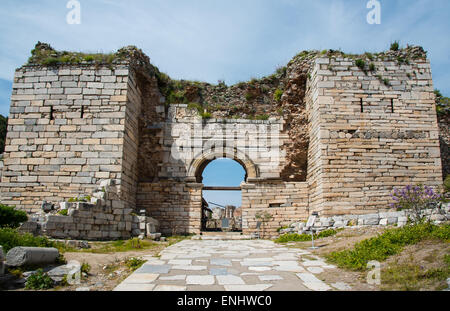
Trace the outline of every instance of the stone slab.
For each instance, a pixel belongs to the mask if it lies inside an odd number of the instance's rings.
[[[155,288],[155,284],[132,284],[122,283],[118,285],[113,291],[151,291]]]
[[[337,283],[333,283],[330,285],[337,289],[341,291],[346,291],[351,290],[351,286],[350,286],[347,284],[343,282],[335,282]]]
[[[210,275],[188,275],[186,279],[186,284],[189,285],[213,285],[215,282],[215,277]]]
[[[185,265],[177,265],[172,267],[173,270],[177,270],[192,271],[198,271],[207,270],[207,266],[203,266]]]
[[[282,279],[284,278],[279,275],[261,275],[257,277],[262,281],[271,281],[284,280]]]
[[[184,281],[186,279],[187,275],[174,275],[176,276],[171,276],[159,277],[159,280],[164,281]]]
[[[305,286],[314,291],[326,291],[331,290],[331,287],[327,285],[327,284],[320,280],[312,274],[310,273],[297,273],[297,275],[303,282]]]
[[[155,281],[159,276],[159,274],[145,273],[133,273],[133,274],[123,281],[123,283],[130,284],[149,284]]]
[[[187,289],[187,287],[185,286],[167,285],[157,285],[154,289],[153,291],[168,291],[172,292],[179,291],[186,291]]]
[[[253,285],[224,285],[225,291],[236,291],[253,292],[257,292],[264,291],[268,289],[274,285],[270,284],[257,284]]]
[[[212,258],[214,259],[210,259],[210,264],[216,266],[224,266],[231,267],[232,265],[231,260],[218,258]]]
[[[135,271],[135,273],[139,273],[162,274],[166,274],[170,272],[171,266],[169,265],[149,265],[145,264]]]
[[[229,274],[227,269],[225,268],[210,268],[210,275],[216,275],[214,276],[223,275],[227,275]]]
[[[264,271],[268,271],[273,270],[269,267],[249,267],[248,270],[253,271],[263,272]]]
[[[324,269],[320,267],[308,267],[307,270],[312,273],[315,274],[319,274],[324,272]]]
[[[231,275],[217,275],[216,278],[217,280],[219,285],[245,285],[245,283],[243,279],[237,276]]]

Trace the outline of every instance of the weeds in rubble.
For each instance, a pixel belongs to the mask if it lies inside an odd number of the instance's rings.
[[[353,249],[330,253],[326,257],[330,262],[335,264],[342,268],[361,271],[367,269],[367,263],[372,260],[383,261],[389,257],[402,251],[403,246],[415,244],[426,239],[437,239],[445,241],[450,241],[450,224],[446,224],[438,226],[427,222],[416,224],[410,224],[400,228],[388,229],[382,234],[370,239],[364,240],[356,244]]]
[[[128,259],[125,262],[126,266],[132,271],[134,271],[141,267],[141,266],[147,261],[140,258],[133,257]]]

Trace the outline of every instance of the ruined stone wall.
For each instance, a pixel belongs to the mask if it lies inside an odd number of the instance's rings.
[[[278,228],[307,217],[311,211],[320,211],[321,217],[379,212],[388,210],[392,188],[418,183],[438,187],[442,185],[442,168],[430,65],[422,48],[414,47],[372,55],[347,55],[339,51],[304,51],[273,75],[232,86],[172,80],[157,70],[141,50],[131,47],[119,50],[110,60],[103,56],[95,63],[98,56],[54,51],[50,46],[37,44],[31,63],[17,70],[14,82],[0,190],[2,202],[32,212],[37,211],[43,201],[58,203],[79,195],[89,195],[104,180],[112,180],[117,187],[117,197],[102,208],[97,206],[88,213],[82,209],[68,218],[54,218],[54,234],[59,236],[105,238],[128,237],[133,227],[132,210],[146,209],[148,215],[160,221],[164,234],[199,233],[201,224],[202,171],[213,159],[225,157],[239,162],[246,170],[246,180],[242,187],[243,204],[242,209],[244,233],[255,231],[257,212],[268,212],[273,216],[264,229],[267,236],[275,234]],[[53,58],[59,62],[55,65],[42,65]],[[97,223],[89,220],[91,216],[98,218]],[[63,61],[77,60],[70,65]],[[86,230],[94,230],[90,237]]]
[[[261,228],[260,234],[265,237],[277,236],[277,229],[282,227],[291,225],[295,220],[306,220],[309,214],[308,209],[308,184],[305,182],[285,182],[279,181],[277,182],[246,183],[242,185],[242,224],[244,234],[249,234],[255,232],[256,225],[259,220],[255,217],[257,213],[267,213],[271,215],[270,220],[264,224]]]
[[[281,149],[287,138],[282,132],[283,128],[283,120],[275,118],[269,120],[219,119],[201,119],[196,110],[189,109],[186,105],[171,105],[168,111],[168,118],[164,124],[163,141],[163,158],[159,178],[172,178],[180,180],[196,178],[202,164],[215,159],[224,157],[236,160],[242,164],[247,171],[248,178],[280,178],[280,169],[285,163],[285,152]]]
[[[161,180],[160,182],[154,183],[148,183],[142,182],[138,184],[137,205],[138,210],[143,209],[147,211],[147,215],[158,220],[163,234],[174,234],[199,233],[201,228],[201,213],[202,191],[203,184],[178,182],[174,180]]]
[[[368,213],[372,210],[387,210],[391,201],[389,195],[394,187],[420,183],[438,188],[442,185],[442,178],[438,128],[429,60],[417,58],[406,63],[395,60],[386,60],[379,58],[373,60],[374,68],[365,72],[356,66],[353,60],[341,57],[317,59],[311,75],[309,99],[311,124],[310,133],[311,140],[317,139],[317,143],[312,143],[311,156],[318,155],[310,160],[311,209],[322,211],[322,215],[359,214]],[[318,165],[317,171],[313,168]]]
[[[236,160],[244,166],[249,180],[280,179],[280,168],[284,163],[284,154],[280,147],[286,138],[281,133],[283,124],[281,120],[222,120],[214,119],[202,120],[196,110],[189,109],[186,104],[170,105],[167,111],[167,120],[160,125],[153,123],[155,139],[149,141],[145,139],[141,143],[148,145],[153,141],[153,149],[161,150],[162,156],[157,168],[158,174],[156,182],[141,181],[138,186],[137,209],[146,209],[149,216],[159,220],[163,233],[198,233],[201,225],[202,176],[203,170],[209,162],[217,158],[225,157]],[[143,154],[147,159],[147,163],[151,163],[152,154]],[[165,110],[161,107],[157,107],[157,111],[163,114]]]
[[[14,80],[4,162],[5,166],[0,187],[2,195],[2,203],[12,205],[30,212],[36,211],[44,200],[55,203],[80,195],[90,194],[101,179],[113,179],[120,185],[122,178],[122,164],[124,144],[128,81],[128,69],[126,65],[117,65],[112,71],[109,67],[81,66],[66,66],[54,67],[26,66],[16,71]]]

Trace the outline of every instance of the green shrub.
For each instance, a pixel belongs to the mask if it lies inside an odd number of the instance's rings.
[[[26,222],[28,219],[26,212],[18,210],[17,209],[16,211],[14,207],[4,205],[0,205],[0,228],[8,227],[15,228],[19,227],[21,223]]]
[[[367,58],[371,61],[375,60],[374,59],[374,57],[372,53],[366,52],[365,54]]]
[[[391,44],[390,49],[390,50],[394,51],[398,51],[400,46],[399,47],[399,42],[397,41],[395,41]]]
[[[125,261],[127,267],[132,271],[134,271],[141,267],[146,261],[142,259],[133,257]]]
[[[57,58],[51,57],[49,57],[45,59],[42,62],[42,64],[45,66],[54,66],[58,64],[59,63],[59,59]]]
[[[285,66],[283,66],[276,69],[276,74],[280,75],[281,76],[286,75],[287,71],[287,67]]]
[[[366,65],[365,61],[361,59],[357,59],[355,62],[356,66],[362,70],[364,70],[364,69]]]
[[[21,246],[38,247],[55,247],[59,246],[58,244],[49,240],[48,238],[40,236],[36,237],[31,234],[27,233],[19,233],[16,229],[6,228],[2,228],[0,231],[0,245],[2,245],[5,253],[6,253],[11,249],[15,247]]]
[[[341,230],[328,229],[327,230],[321,231],[317,236],[317,238],[323,238],[335,235],[339,231]]]
[[[281,230],[283,230],[289,228],[289,226],[284,226],[277,229],[278,234]]]
[[[212,118],[212,114],[209,112],[204,112],[199,115],[203,118],[201,119],[208,119]]]
[[[376,70],[375,64],[373,63],[372,62],[369,66],[369,70],[373,72],[374,71]]]
[[[57,212],[59,213],[56,214],[63,216],[68,216],[68,211],[67,209],[63,209]]]
[[[258,115],[254,118],[257,120],[267,120],[269,119],[269,115],[264,114],[262,115]]]
[[[435,100],[437,113],[441,116],[450,114],[450,98],[443,96],[440,91],[436,89],[434,92],[435,94]]]
[[[254,99],[255,97],[252,93],[248,92],[245,94],[245,99],[248,101],[250,101]]]
[[[47,273],[44,273],[42,269],[39,269],[27,279],[26,285],[25,289],[40,290],[49,289],[54,287],[54,282]]]
[[[274,100],[278,102],[282,101],[281,100],[281,98],[283,94],[283,90],[279,89],[277,89],[274,93]]]
[[[80,269],[81,273],[85,273],[88,274],[90,272],[91,268],[91,266],[87,263],[83,262]]]
[[[280,243],[292,242],[296,242],[311,241],[311,234],[304,234],[290,233],[292,234],[287,234],[281,235],[277,240],[276,238],[275,242]],[[314,239],[318,239],[327,237],[335,235],[338,231],[333,229],[328,229],[316,234],[314,234]]]
[[[188,105],[188,109],[193,110],[197,110],[199,114],[203,113],[204,111],[204,109],[202,105],[198,103],[189,103]]]
[[[383,234],[373,238],[361,241],[355,245],[353,249],[337,252],[333,252],[326,256],[329,261],[336,264],[340,267],[355,270],[365,270],[368,262],[372,260],[383,261],[389,257],[400,252],[404,246],[415,244],[425,239],[438,239],[446,241],[450,240],[450,224],[437,226],[427,222],[417,224],[411,224],[400,228],[388,229]]]
[[[303,234],[291,233],[290,234],[286,234],[282,235],[274,241],[277,243],[295,242],[310,241],[311,241],[311,235],[307,234]]]

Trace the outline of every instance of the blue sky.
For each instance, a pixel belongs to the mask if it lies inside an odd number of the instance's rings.
[[[66,0],[0,0],[0,114],[8,115],[12,81],[15,69],[24,64],[37,41],[50,43],[55,49],[88,52],[110,52],[127,45],[136,45],[149,55],[153,64],[174,78],[206,81],[212,83],[223,80],[230,84],[270,74],[279,66],[285,65],[298,52],[309,49],[340,49],[349,53],[377,52],[388,49],[391,42],[399,40],[402,45],[410,44],[421,45],[429,52],[435,85],[445,96],[450,96],[450,0],[381,0],[382,14],[380,25],[369,25],[366,21],[368,0],[316,0],[312,1],[288,0],[81,0],[81,25],[70,25],[66,23],[66,16],[69,11]]]
[[[203,173],[203,184],[206,186],[222,186],[233,187],[240,186],[241,182],[245,180],[245,170],[238,162],[228,159],[218,159],[211,162],[205,169]],[[207,202],[212,202],[223,206],[228,205],[241,206],[241,191],[204,191],[204,197]],[[216,206],[210,204],[211,208]]]

